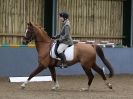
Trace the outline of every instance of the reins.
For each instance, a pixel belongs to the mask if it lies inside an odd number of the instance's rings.
[[[43,41],[39,40],[41,41],[37,40],[36,39],[35,37],[34,41],[37,42],[50,43],[52,42],[50,38],[50,41]],[[39,26],[40,30],[45,33],[44,28],[43,28]],[[43,30],[42,31],[42,29],[43,29]]]
[[[33,40],[36,42],[40,42],[47,43],[51,43],[51,41],[49,42],[43,41]]]

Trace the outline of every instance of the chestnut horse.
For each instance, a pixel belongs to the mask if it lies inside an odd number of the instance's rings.
[[[26,33],[23,39],[23,44],[27,44],[31,41],[34,40],[35,42],[36,49],[38,53],[38,65],[36,69],[32,72],[26,82],[25,82],[20,86],[23,88],[25,88],[25,85],[35,76],[43,70],[47,68],[49,68],[49,69],[51,73],[52,78],[54,82],[54,86],[51,88],[54,90],[59,88],[59,86],[58,82],[56,78],[56,74],[55,67],[61,63],[59,60],[51,58],[50,53],[51,48],[54,40],[50,38],[45,30],[40,26],[34,24],[30,22],[26,24],[28,25],[27,26]],[[72,61],[67,61],[68,65],[70,66],[78,62],[80,62],[82,67],[86,74],[88,78],[88,87],[81,90],[89,90],[89,88],[91,84],[94,77],[93,72],[92,74],[92,69],[98,73],[99,73],[101,77],[102,77],[105,82],[105,83],[108,87],[108,88],[112,89],[112,85],[108,82],[107,81],[106,77],[103,71],[96,63],[96,54],[99,56],[108,69],[110,73],[109,72],[109,77],[112,77],[114,72],[113,73],[113,69],[111,65],[105,57],[103,52],[101,48],[99,46],[95,45],[79,43],[75,43],[77,44],[74,44],[74,57]]]

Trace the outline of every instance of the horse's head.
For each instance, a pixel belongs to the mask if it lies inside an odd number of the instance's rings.
[[[25,36],[23,38],[23,42],[21,42],[25,45],[26,45],[30,42],[35,39],[35,32],[33,24],[30,22],[28,23],[27,24],[27,28],[26,29]]]
[[[35,24],[35,25],[30,22],[28,23],[27,24],[27,28],[26,29],[25,36],[23,38],[23,42],[21,42],[25,45],[26,45],[33,40],[35,40],[37,42],[46,42],[44,43],[49,42],[51,41],[51,39],[48,35],[46,31],[43,29],[45,28],[43,28],[39,25]]]

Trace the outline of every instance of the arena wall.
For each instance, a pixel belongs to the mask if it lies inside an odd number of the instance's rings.
[[[32,70],[36,68],[38,63],[37,62],[37,53],[35,48],[30,47],[26,47],[22,46],[17,48],[6,46],[0,48],[0,76],[28,76],[32,71]],[[105,55],[110,62],[111,62],[113,67],[114,67],[115,74],[133,74],[133,60],[132,62],[133,56],[133,48],[103,48]],[[72,66],[68,68],[64,69],[62,69],[56,68],[58,76],[59,75],[79,75],[84,74],[84,73],[79,63],[74,66]],[[49,71],[47,70],[45,70],[38,75],[50,75]],[[100,59],[97,56],[97,62],[100,66],[101,68],[104,66]],[[108,73],[108,71],[109,70],[105,69],[105,73]]]

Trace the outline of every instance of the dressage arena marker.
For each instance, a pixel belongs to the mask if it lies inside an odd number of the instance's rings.
[[[36,76],[38,77],[33,77],[30,81],[30,82],[34,82],[45,81],[52,81],[52,80],[51,76]],[[29,77],[9,77],[10,82],[25,82],[28,78]]]

